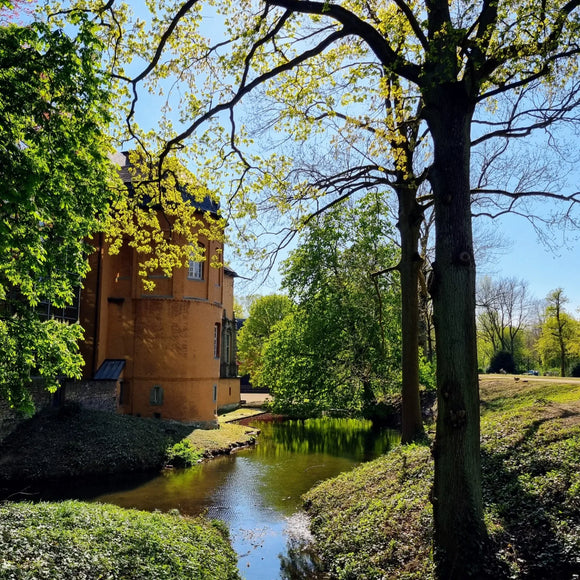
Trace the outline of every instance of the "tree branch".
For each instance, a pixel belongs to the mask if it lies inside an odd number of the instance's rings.
[[[410,81],[419,84],[420,67],[406,60],[392,48],[385,38],[370,24],[343,7],[329,2],[319,2],[307,0],[265,0],[267,5],[278,6],[297,13],[314,14],[331,18],[342,24],[347,34],[357,36],[365,42],[383,65],[393,70],[398,74]]]
[[[302,53],[286,63],[279,65],[271,70],[257,77],[252,81],[247,84],[240,84],[236,93],[231,100],[212,107],[194,121],[186,130],[167,142],[159,157],[159,167],[161,168],[165,159],[171,150],[178,144],[193,134],[195,130],[205,122],[221,112],[229,110],[235,106],[241,99],[255,88],[283,72],[290,70],[308,59],[321,53],[336,41],[348,35],[344,30],[339,30],[331,34],[315,47]],[[246,60],[246,71],[249,67],[249,61]],[[244,71],[244,79],[247,75]]]

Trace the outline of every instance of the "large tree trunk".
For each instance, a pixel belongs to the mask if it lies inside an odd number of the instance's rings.
[[[434,450],[435,473],[432,495],[435,532],[435,558],[439,577],[448,580],[484,576],[482,559],[487,538],[483,518],[481,485],[479,392],[478,383],[475,315],[475,270],[472,241],[469,173],[470,151],[470,123],[472,112],[469,97],[460,83],[441,84],[432,90],[426,100],[426,114],[434,144],[434,164],[430,178],[434,196],[436,239],[436,252],[430,289],[433,301],[437,357],[438,414]]]
[[[399,221],[397,225],[400,232],[401,242],[401,259],[398,267],[401,279],[402,321],[401,319],[402,333],[402,443],[409,443],[424,436],[419,389],[419,360],[418,356],[419,336],[419,311],[418,288],[419,272],[422,262],[418,249],[420,226],[423,216],[422,210],[416,200],[416,190],[406,189],[401,188],[398,192],[399,206]]]

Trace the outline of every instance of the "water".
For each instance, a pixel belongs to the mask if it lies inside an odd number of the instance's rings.
[[[233,546],[239,556],[240,574],[248,580],[309,579],[320,577],[314,570],[315,565],[307,549],[310,538],[307,518],[300,510],[302,495],[317,483],[350,469],[358,463],[369,460],[387,451],[399,438],[394,431],[374,430],[370,422],[348,419],[326,419],[298,421],[254,423],[262,432],[255,447],[205,462],[189,469],[164,471],[160,476],[132,488],[98,495],[90,499],[115,504],[122,507],[166,511],[177,509],[184,515],[204,514],[211,518],[224,520],[229,525]]]

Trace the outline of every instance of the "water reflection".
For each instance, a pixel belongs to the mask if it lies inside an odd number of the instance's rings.
[[[375,427],[371,421],[343,418],[319,418],[315,419],[285,421],[281,423],[275,422],[257,422],[252,424],[262,429],[262,436],[259,441],[265,443],[258,448],[258,453],[262,452],[266,454],[291,452],[301,454],[320,453],[336,456],[347,457],[357,462],[367,461],[383,453],[398,436],[391,431]]]
[[[285,535],[287,536],[286,553],[279,555],[280,563],[280,577],[286,580],[299,580],[317,578],[321,579],[325,577],[320,570],[320,564],[315,554],[312,550],[312,544],[313,538],[309,528],[309,520],[304,512],[297,512],[287,520],[287,526],[285,530]]]
[[[398,433],[376,429],[367,421],[325,418],[299,421],[255,423],[262,431],[256,447],[206,462],[189,469],[169,471],[130,490],[125,489],[96,496],[95,500],[138,509],[168,511],[176,508],[184,515],[206,514],[210,517],[224,520],[229,526],[234,547],[239,556],[240,575],[249,580],[284,578],[292,580],[322,578],[315,572],[316,564],[308,550],[308,527],[299,511],[302,495],[318,482],[350,469],[355,465],[384,453],[398,440]]]

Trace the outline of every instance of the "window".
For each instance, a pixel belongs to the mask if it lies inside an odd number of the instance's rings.
[[[195,280],[204,280],[204,258],[202,261],[194,260],[189,260],[188,273],[188,279]],[[200,255],[205,256],[205,247],[203,244],[199,244],[198,251]]]
[[[119,380],[119,404],[122,405],[128,402],[128,395],[127,386],[125,381],[121,380],[120,382]]]
[[[220,324],[216,323],[214,327],[214,358],[219,358],[220,356]]]
[[[150,392],[150,405],[163,405],[163,388],[159,385],[154,385]]]
[[[231,336],[230,332],[226,332],[225,335],[225,347],[224,358],[224,362],[229,363],[230,363],[231,359]]]
[[[213,402],[216,403],[217,401],[217,385],[213,385]]]
[[[76,288],[75,287],[73,300],[71,304],[64,307],[56,307],[48,300],[41,301],[38,305],[36,309],[40,319],[43,321],[53,319],[62,322],[74,323],[79,321],[80,293],[80,286]]]

